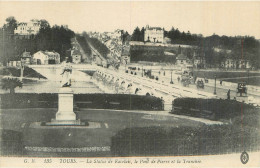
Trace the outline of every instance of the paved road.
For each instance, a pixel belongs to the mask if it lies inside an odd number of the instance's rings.
[[[163,81],[165,83],[169,84],[171,80],[171,71],[167,70],[165,72],[165,77],[162,70],[159,74],[158,70],[156,71],[152,71],[152,75],[157,76],[159,79],[159,81]],[[258,101],[260,100],[260,96],[253,94],[248,93],[247,97],[241,97],[238,95],[237,95],[236,91],[232,90],[231,90],[230,94],[230,98],[233,99],[235,98],[236,99],[240,101],[243,101],[248,102],[248,97],[252,97]],[[228,98],[227,97],[228,88],[225,88],[225,86],[217,86],[216,90],[217,96],[218,97],[224,99]],[[187,87],[197,90],[199,90],[210,93],[214,94],[214,87],[209,85],[205,85],[204,89],[198,89],[195,84],[191,84]],[[173,73],[172,74],[172,80],[174,83],[173,85],[183,86],[181,84],[177,79],[180,75]],[[142,76],[142,72],[143,71],[139,70],[134,71],[136,72],[138,76]],[[124,71],[123,67],[121,70],[122,71]],[[130,74],[130,70],[129,73],[127,74]],[[144,78],[146,78],[145,75]],[[218,82],[217,85],[219,85]]]

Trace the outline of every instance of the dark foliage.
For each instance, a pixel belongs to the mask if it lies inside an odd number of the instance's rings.
[[[107,58],[108,52],[109,54],[109,49],[100,41],[96,38],[91,38],[85,33],[83,33],[83,36],[87,42],[88,43],[94,47],[104,58]]]
[[[111,152],[116,156],[173,156],[180,155],[184,156],[189,155],[204,155],[221,154],[238,152],[247,151],[256,151],[259,146],[259,133],[257,129],[247,128],[249,127],[244,128],[244,137],[242,145],[241,138],[241,132],[240,125],[219,125],[205,126],[207,125],[200,127],[178,127],[174,128],[152,127],[143,127],[127,128],[120,131],[114,136],[112,137]]]
[[[173,107],[177,107],[182,109],[178,109],[173,110],[173,113],[185,115],[189,115],[199,117],[204,117],[204,115],[210,115],[213,117],[210,119],[232,119],[238,116],[242,116],[241,115],[242,112],[245,116],[249,113],[253,115],[257,115],[258,111],[254,106],[243,103],[233,100],[213,99],[209,99],[189,98],[178,98],[173,101]]]
[[[143,61],[160,62],[164,62],[175,63],[176,61],[176,57],[174,56],[169,56],[164,54],[164,47],[159,47],[161,46],[156,47],[140,46],[132,46],[130,47],[130,51],[131,61],[134,62]]]
[[[9,89],[11,94],[14,94],[15,93],[15,89],[16,87],[20,87],[21,88],[23,84],[19,79],[15,78],[3,78],[1,82],[2,86],[2,89],[8,90]]]
[[[155,97],[149,96],[130,95],[120,94],[74,94],[74,101],[78,108],[84,108],[107,109],[113,109],[136,110],[162,110],[162,104],[161,99]],[[4,94],[1,95],[1,107],[4,108],[56,108],[58,100],[58,94],[50,94],[46,93],[39,94],[35,94],[17,93],[15,96]]]
[[[82,48],[86,54],[91,55],[91,49],[86,40],[83,36],[77,35],[76,34],[76,38]]]
[[[23,154],[23,136],[21,132],[10,130],[6,130],[0,129],[0,133],[1,137],[0,146],[1,156],[5,155],[6,156],[19,156]]]
[[[145,30],[143,26],[141,30],[140,31],[139,27],[136,27],[136,28],[133,33],[131,39],[131,41],[142,41],[143,43],[144,39],[144,34]]]

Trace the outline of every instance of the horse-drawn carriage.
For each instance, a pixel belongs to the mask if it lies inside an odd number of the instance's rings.
[[[197,86],[196,84],[197,88],[201,88],[204,89],[204,82],[202,80],[198,80],[197,82]]]
[[[187,85],[188,87],[191,82],[190,81],[190,76],[187,74],[183,74],[181,77],[181,81],[182,85],[186,87]]]
[[[240,94],[240,96],[243,96],[243,93],[246,97],[247,95],[247,91],[246,82],[239,82],[237,88],[237,94]]]

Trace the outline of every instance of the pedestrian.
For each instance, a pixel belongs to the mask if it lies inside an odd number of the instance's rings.
[[[222,87],[222,80],[220,80],[220,84]]]
[[[178,81],[179,84],[180,79],[179,75],[177,79]]]
[[[227,99],[230,100],[230,88],[227,93]]]

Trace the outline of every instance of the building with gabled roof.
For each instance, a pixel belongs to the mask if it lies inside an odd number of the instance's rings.
[[[32,58],[34,63],[40,65],[56,64],[59,64],[60,62],[60,54],[54,51],[39,51],[35,53]]]

